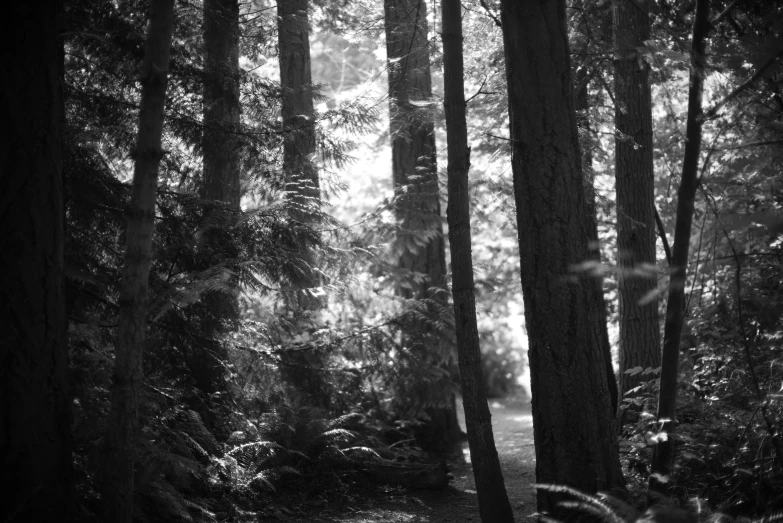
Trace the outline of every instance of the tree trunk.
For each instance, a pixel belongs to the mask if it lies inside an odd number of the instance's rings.
[[[222,238],[227,228],[231,227],[240,208],[240,168],[241,154],[237,132],[240,124],[239,63],[239,0],[204,0],[204,47],[205,51],[203,161],[204,180],[202,190],[203,199],[215,203],[208,219],[214,224],[205,233],[206,249],[210,251],[210,258],[215,265],[220,264],[227,255],[221,250]],[[226,348],[215,339],[227,330],[225,324],[235,324],[238,318],[236,295],[223,292],[209,292],[203,297],[205,312],[202,336],[211,342],[206,342],[194,372],[197,388],[208,394],[223,389],[223,362],[226,358]]]
[[[656,234],[654,189],[652,109],[649,64],[641,58],[638,50],[650,36],[649,7],[648,1],[614,0],[614,33],[615,141],[617,225],[619,319],[620,333],[619,354],[620,400],[630,390],[650,377],[639,373],[632,375],[625,372],[635,367],[656,368],[660,366],[660,330],[657,298],[645,304],[639,302],[657,289],[657,279],[654,267],[656,260]]]
[[[507,495],[495,445],[481,366],[481,356],[477,324],[472,259],[468,178],[470,164],[466,120],[466,104],[464,94],[463,38],[461,20],[462,10],[460,0],[442,0],[442,30],[444,61],[444,102],[447,130],[448,170],[448,206],[447,211],[452,267],[452,288],[462,390],[471,460],[478,496],[481,521],[502,523],[513,521],[513,514]]]
[[[71,446],[65,306],[63,280],[63,222],[64,218],[62,176],[63,91],[62,4],[59,0],[41,0],[8,4],[1,28],[14,47],[3,55],[3,87],[0,96],[0,115],[5,131],[0,147],[0,318],[0,457],[3,492],[0,504],[0,521],[52,521],[67,519],[71,501]]]
[[[590,258],[600,264],[601,258],[600,242],[598,231],[597,203],[592,164],[592,144],[589,139],[591,131],[589,117],[588,76],[586,67],[579,67],[576,71],[576,77],[575,84],[578,88],[575,94],[575,108],[577,112],[577,127],[581,130],[580,137],[580,144],[582,155],[582,165],[588,212],[588,220]],[[596,275],[593,279],[597,289],[598,297],[600,339],[605,359],[606,370],[613,416],[615,415],[618,404],[618,387],[612,362],[611,345],[609,339],[607,321],[608,317],[603,284],[603,275]]]
[[[286,176],[290,217],[306,228],[319,222],[317,210],[320,205],[320,196],[318,171],[311,158],[316,149],[316,145],[309,37],[308,0],[281,0],[278,4],[278,16],[279,58],[282,94],[282,117],[285,130],[283,168]],[[304,310],[318,309],[319,305],[307,288],[318,286],[318,278],[309,265],[301,270],[300,292],[304,297],[299,300]]]
[[[152,0],[150,7],[150,19],[145,47],[145,56],[140,76],[142,88],[137,145],[132,153],[135,161],[132,192],[128,210],[124,264],[119,300],[119,313],[115,352],[115,367],[111,392],[111,407],[104,440],[105,452],[101,489],[103,520],[120,523],[131,523],[133,512],[134,473],[134,440],[137,436],[139,399],[143,376],[142,362],[146,333],[148,285],[159,165],[163,154],[161,142],[174,14],[174,0]]]
[[[686,140],[678,198],[672,254],[671,274],[669,283],[661,369],[661,378],[657,417],[661,432],[667,436],[655,446],[652,460],[649,490],[667,495],[673,466],[674,452],[672,437],[676,429],[676,406],[678,379],[679,348],[684,321],[687,266],[695,198],[698,185],[698,168],[702,137],[703,112],[702,101],[706,60],[705,55],[706,40],[709,29],[709,0],[697,0],[692,39],[691,63]]]
[[[390,132],[392,143],[393,182],[395,190],[395,211],[398,227],[394,248],[399,268],[412,274],[398,289],[398,294],[406,298],[432,301],[421,308],[426,316],[438,320],[438,310],[447,307],[445,248],[442,223],[437,169],[428,35],[427,10],[424,0],[384,0],[390,110]],[[427,451],[451,455],[462,451],[453,393],[448,392],[446,398],[424,398],[444,406],[425,408],[430,419],[423,431],[428,435],[420,441]],[[453,359],[453,346],[432,328],[429,321],[415,321],[412,329],[419,337],[411,340],[418,358],[429,364],[448,367],[448,362]],[[413,276],[414,272],[427,277],[417,281]]]
[[[286,299],[285,306],[298,327],[302,328],[322,306],[321,300],[314,294],[314,288],[320,286],[320,280],[314,268],[315,260],[310,247],[317,238],[313,229],[319,222],[320,193],[319,174],[311,158],[316,150],[316,143],[309,36],[308,0],[281,0],[277,3],[279,59],[282,94],[282,117],[285,130],[283,158],[283,167],[286,178],[288,213],[294,223],[298,261],[297,276],[293,282],[291,293]],[[323,365],[323,356],[315,351],[292,351],[281,353],[281,373],[303,403],[309,406],[329,408],[328,388],[319,369]]]
[[[593,279],[573,272],[573,267],[589,259],[590,217],[585,193],[572,92],[569,52],[565,22],[565,2],[502,0],[502,14],[509,102],[512,161],[521,261],[522,282],[529,347],[537,479],[539,483],[565,484],[589,492],[620,486],[623,481],[612,423],[612,414],[606,356],[601,340],[599,291]],[[538,502],[539,510],[554,510],[558,496],[539,489]]]

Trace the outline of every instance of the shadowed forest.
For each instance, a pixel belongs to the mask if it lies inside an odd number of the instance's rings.
[[[30,0],[9,3],[3,17],[0,170],[0,522],[445,522],[579,521],[683,523],[783,521],[783,4],[772,0],[191,0]]]

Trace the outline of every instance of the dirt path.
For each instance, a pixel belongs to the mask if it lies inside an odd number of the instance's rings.
[[[319,514],[310,516],[307,520],[337,523],[423,523],[480,522],[474,479],[470,468],[468,447],[465,442],[463,451],[466,458],[465,462],[450,465],[454,478],[446,490],[439,492],[414,492],[401,489],[388,489],[386,497],[363,500],[359,509],[330,510],[326,508]],[[527,516],[535,512],[535,494],[532,488],[535,478],[535,466],[532,421],[529,405],[519,400],[490,401],[494,435],[503,470],[505,485],[517,522],[526,521]],[[464,417],[460,416],[460,422],[464,430]]]

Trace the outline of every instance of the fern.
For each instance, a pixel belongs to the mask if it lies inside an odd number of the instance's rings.
[[[561,494],[567,494],[574,497],[575,501],[562,501],[558,503],[559,507],[598,517],[606,523],[687,523],[701,521],[705,523],[769,523],[783,521],[783,512],[777,512],[765,515],[760,519],[750,520],[746,518],[733,518],[722,513],[699,512],[698,516],[687,511],[674,506],[658,505],[651,507],[643,514],[628,504],[606,493],[600,493],[592,495],[564,485],[536,484],[535,488]],[[544,515],[539,515],[542,522],[557,523],[561,521]]]
[[[202,452],[206,452],[215,456],[222,456],[223,453],[221,448],[214,436],[205,425],[199,414],[191,409],[182,413],[179,418],[179,424],[182,432],[198,444]]]
[[[571,509],[601,517],[608,523],[620,523],[636,521],[638,517],[638,512],[629,505],[607,494],[591,495],[570,487],[564,485],[542,484],[536,484],[535,488],[555,493],[567,494],[577,498],[577,501],[563,501],[557,504],[561,507]]]
[[[288,450],[276,443],[269,441],[257,441],[238,446],[228,452],[228,455],[236,459],[237,463],[246,469],[251,469],[260,470],[267,464],[271,464],[272,460],[281,461],[287,460],[290,456]]]

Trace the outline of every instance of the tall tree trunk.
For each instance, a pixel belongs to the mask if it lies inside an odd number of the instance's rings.
[[[138,430],[138,409],[143,376],[142,360],[146,335],[148,285],[159,166],[163,153],[161,143],[171,43],[174,20],[174,0],[151,0],[150,19],[145,47],[145,55],[140,77],[142,87],[137,144],[133,152],[135,164],[131,197],[128,210],[124,264],[119,300],[119,313],[115,352],[115,367],[111,392],[111,407],[104,439],[105,455],[102,473],[101,491],[103,520],[119,523],[131,523],[133,513],[134,471],[135,456],[134,445]]]
[[[585,194],[573,99],[564,1],[526,1],[502,0],[502,12],[512,149],[512,162],[520,248],[522,281],[529,346],[537,479],[539,483],[566,484],[588,492],[620,486],[623,481],[612,425],[612,414],[606,358],[601,340],[599,291],[593,279],[572,273],[573,267],[589,259],[590,216]],[[539,510],[554,510],[558,496],[540,489],[538,496]]]
[[[316,211],[320,204],[319,178],[317,169],[311,158],[316,149],[316,144],[309,36],[308,0],[281,0],[278,4],[278,30],[279,58],[282,94],[282,117],[285,130],[283,168],[286,176],[289,201],[289,214],[296,221],[305,226],[317,225],[319,218]],[[318,285],[318,279],[314,271],[303,268],[301,288],[306,289]],[[304,297],[303,309],[318,308],[317,303]],[[310,292],[303,292],[304,296],[310,296]]]
[[[3,55],[3,86],[0,95],[0,115],[5,131],[0,145],[0,288],[0,457],[3,491],[0,503],[0,521],[52,521],[67,519],[71,500],[71,448],[65,306],[63,280],[63,238],[64,220],[62,174],[63,91],[62,4],[59,0],[14,2],[6,7],[2,31],[14,46]]]
[[[702,139],[703,112],[702,103],[706,59],[705,54],[706,40],[710,25],[709,18],[710,0],[697,0],[692,37],[691,63],[686,140],[678,198],[672,254],[671,273],[669,284],[661,368],[661,377],[657,417],[661,432],[667,436],[654,447],[649,485],[651,491],[667,494],[673,465],[674,455],[672,436],[676,428],[676,406],[678,378],[679,349],[684,321],[686,276],[695,198],[698,185],[698,168]]]
[[[425,279],[416,281],[412,276],[398,291],[401,296],[418,300],[430,300],[434,303],[423,307],[428,316],[438,318],[437,310],[448,306],[445,288],[446,266],[437,169],[428,35],[427,10],[424,0],[384,0],[390,108],[390,133],[392,141],[392,163],[396,202],[395,211],[399,227],[398,235],[395,239],[395,253],[399,255],[398,265],[402,270],[425,275]],[[426,408],[430,421],[424,429],[423,445],[429,451],[447,454],[459,452],[461,447],[453,394],[444,399],[447,406]],[[436,365],[445,365],[442,360],[451,360],[451,346],[437,335],[425,320],[413,327],[421,335],[419,341],[414,341],[419,357]]]
[[[310,245],[317,239],[313,227],[319,223],[320,187],[318,170],[312,159],[316,144],[309,36],[308,0],[281,0],[277,3],[279,59],[282,94],[282,118],[285,131],[283,158],[283,167],[287,183],[288,212],[294,223],[296,230],[299,264],[291,295],[286,298],[286,307],[301,327],[322,307],[321,301],[312,290],[320,285],[320,280],[314,268],[315,261]],[[285,380],[290,384],[303,403],[311,406],[328,407],[329,396],[320,369],[323,358],[319,353],[312,351],[289,351],[281,354],[281,370]]]
[[[601,263],[600,241],[598,233],[598,211],[593,168],[592,163],[593,157],[592,153],[591,132],[589,117],[589,101],[588,90],[589,80],[586,67],[579,67],[576,71],[575,85],[577,89],[575,95],[575,108],[577,112],[577,126],[580,131],[580,144],[582,155],[582,165],[588,212],[589,226],[589,242],[590,258],[596,262]],[[603,275],[598,275],[593,279],[598,291],[598,298],[600,339],[605,359],[606,370],[613,415],[616,414],[618,402],[618,387],[612,362],[611,345],[609,339],[607,321],[608,316],[603,286]]]
[[[619,341],[620,399],[630,390],[649,377],[638,373],[632,375],[625,372],[635,367],[656,368],[660,366],[660,330],[657,300],[653,299],[644,304],[639,303],[657,288],[657,280],[654,268],[656,260],[656,234],[654,189],[652,109],[649,64],[641,58],[638,50],[650,36],[649,5],[646,0],[614,0],[614,33],[615,141],[615,162],[617,217],[617,256],[619,268],[618,284],[620,337]]]
[[[448,204],[447,213],[452,266],[452,288],[462,390],[471,460],[478,496],[480,514],[483,522],[501,523],[513,521],[513,514],[506,491],[494,440],[482,373],[480,348],[477,324],[472,259],[468,175],[470,164],[466,119],[466,106],[464,91],[463,39],[461,17],[462,12],[460,0],[442,0],[442,29],[444,64],[444,105],[446,118],[448,161]]]
[[[239,0],[204,0],[204,44],[205,54],[203,160],[204,181],[202,189],[202,198],[215,203],[208,219],[214,224],[206,231],[205,238],[213,263],[220,264],[228,254],[221,251],[221,238],[232,224],[240,208],[240,168],[241,154],[237,137],[240,123],[239,62]],[[236,295],[220,292],[209,292],[204,297],[206,311],[202,335],[206,340],[214,340],[226,331],[224,324],[235,324],[238,317]],[[202,355],[194,372],[198,388],[208,394],[222,389],[223,362],[227,358],[224,346],[216,341],[205,342]]]
[[[596,32],[598,41],[605,44],[611,36],[611,11],[603,7],[594,5],[582,0],[575,0],[574,7],[581,11],[576,33],[581,35],[582,49],[576,53],[577,57],[574,67],[575,89],[574,97],[582,156],[583,175],[590,220],[589,227],[590,232],[589,247],[592,260],[601,263],[600,239],[598,233],[598,212],[593,165],[593,148],[589,112],[589,88],[590,76],[588,66],[583,62],[589,62],[586,52],[588,52],[588,42],[593,38],[592,33]],[[597,275],[593,280],[599,291],[599,308],[602,349],[606,357],[605,362],[613,415],[616,414],[618,403],[618,386],[613,366],[611,344],[609,340],[607,321],[608,316],[603,284],[603,275]],[[600,25],[597,31],[588,28],[587,8],[599,10],[598,18],[607,22]]]

